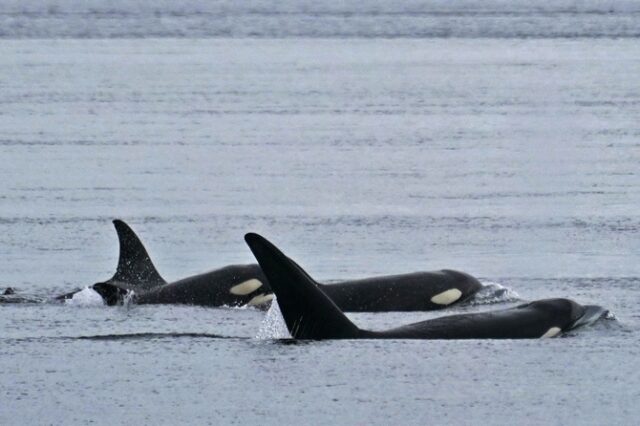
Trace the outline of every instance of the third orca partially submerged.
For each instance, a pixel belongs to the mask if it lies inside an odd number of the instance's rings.
[[[263,237],[250,233],[245,236],[246,241],[269,280],[276,295],[279,307],[292,337],[298,339],[354,339],[358,338],[417,339],[509,339],[553,337],[563,332],[592,322],[605,315],[607,311],[598,306],[583,306],[567,299],[553,299],[541,300],[521,305],[514,308],[488,312],[447,316],[383,331],[372,331],[360,329],[348,319],[315,281],[299,266]]]
[[[120,255],[116,273],[110,280],[91,286],[110,305],[121,303],[128,293],[134,292],[133,300],[139,304],[172,303],[211,306],[251,306],[268,307],[273,296],[269,282],[258,264],[233,265],[170,283],[163,279],[154,266],[143,244],[131,228],[121,220],[113,220],[120,242]],[[440,309],[464,300],[476,293],[483,286],[478,280],[466,273],[450,270],[441,270],[370,278],[340,282],[328,285],[318,284],[341,310],[350,312],[401,311],[416,311]],[[58,297],[64,299],[72,298],[76,291]]]

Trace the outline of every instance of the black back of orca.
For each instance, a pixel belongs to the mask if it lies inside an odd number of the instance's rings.
[[[511,339],[551,337],[582,324],[581,319],[587,316],[594,318],[604,315],[606,311],[602,307],[592,306],[585,307],[567,299],[552,299],[537,301],[509,309],[482,313],[449,316],[407,325],[385,331],[372,331],[359,329],[342,313],[337,305],[324,293],[319,285],[298,265],[287,257],[271,243],[259,235],[250,233],[245,236],[246,241],[268,279],[276,295],[279,306],[290,333],[295,339],[353,339],[357,338],[418,339]]]
[[[134,302],[140,304],[185,304],[205,306],[241,306],[246,304],[263,308],[268,307],[273,296],[262,271],[258,264],[242,265],[231,265],[169,283],[164,280],[157,271],[140,239],[123,220],[113,220],[118,235],[120,246],[120,255],[117,271],[113,278],[102,285],[101,294],[105,292],[108,285],[135,291]],[[117,299],[109,298],[106,303]]]
[[[144,246],[134,231],[121,220],[114,220],[121,248],[118,270],[114,278],[106,282],[118,287],[136,291],[138,303],[182,303],[209,306],[269,305],[272,291],[259,265],[233,265],[184,279],[168,284],[162,278],[151,261]],[[436,310],[464,300],[476,293],[483,286],[478,280],[466,273],[448,270],[429,272],[419,272],[408,274],[377,277],[341,282],[322,286],[323,290],[338,306],[342,311],[355,312],[410,311]],[[260,281],[259,291],[249,294],[242,294],[232,290],[240,284],[252,278]]]
[[[205,306],[245,306],[268,307],[273,296],[272,292],[260,267],[256,263],[247,265],[231,265],[212,271],[160,286],[136,295],[135,299],[136,303],[144,304],[167,303],[187,304]]]
[[[265,309],[269,307],[273,295],[258,264],[244,265],[232,265],[170,283],[163,279],[155,267],[142,242],[132,229],[122,220],[117,219],[113,221],[118,236],[120,248],[119,259],[116,272],[112,278],[104,282],[94,284],[91,288],[100,294],[107,305],[122,304],[126,296],[133,292],[132,300],[139,304],[186,304],[206,306],[236,306],[249,305]],[[57,297],[58,300],[71,299],[80,289]]]
[[[272,290],[259,265],[233,265],[173,282],[168,284],[158,272],[139,237],[124,221],[117,219],[113,221],[121,245],[117,270],[111,279],[92,287],[100,294],[108,305],[120,304],[128,292],[135,291],[135,303],[189,304],[207,306],[233,306],[252,305],[267,309],[272,297]],[[410,311],[439,309],[466,299],[482,287],[479,281],[465,273],[447,270],[432,272],[420,272],[409,274],[378,277],[349,281],[323,286],[323,291],[344,311]],[[72,298],[76,291],[57,297],[63,299]]]
[[[468,274],[452,270],[442,270],[430,272],[418,272],[407,274],[369,278],[328,285],[321,285],[322,291],[333,300],[342,311],[351,312],[415,311],[425,311],[441,309],[467,299],[478,291],[483,286],[477,279]]]
[[[596,306],[583,306],[569,299],[558,298],[540,300],[520,305],[513,308],[480,313],[451,315],[408,325],[378,333],[380,337],[395,338],[454,339],[516,339],[554,337],[565,331],[575,328],[581,318],[592,315],[592,311],[599,312],[598,318],[607,313],[603,308]]]

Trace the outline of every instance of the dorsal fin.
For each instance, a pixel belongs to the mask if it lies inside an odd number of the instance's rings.
[[[245,235],[245,240],[256,258],[266,276],[268,281],[277,297],[277,301],[290,333],[295,339],[328,339],[353,338],[359,335],[360,331],[320,289],[315,281],[299,266],[263,237],[256,234],[250,233]]]
[[[129,226],[122,220],[117,219],[113,221],[115,227],[119,238],[120,250],[119,259],[116,273],[107,283],[113,282],[124,288],[131,289],[147,289],[166,284],[166,282],[157,271],[146,250],[139,238]]]

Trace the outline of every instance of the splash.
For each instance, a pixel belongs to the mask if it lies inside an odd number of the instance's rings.
[[[468,304],[473,306],[480,305],[488,305],[500,303],[507,303],[520,301],[521,299],[517,292],[496,282],[486,281],[488,282],[483,282],[483,286],[468,302]]]
[[[134,304],[135,292],[136,291],[130,290],[126,292],[127,293],[123,296],[123,300],[122,305],[127,308]]]
[[[255,339],[265,340],[270,339],[278,339],[289,338],[291,337],[289,333],[283,318],[276,298],[274,298],[269,309],[266,314],[261,324]]]
[[[90,287],[85,287],[80,291],[76,292],[71,298],[65,300],[65,304],[69,305],[80,306],[101,306],[105,304],[105,303],[101,295]]]

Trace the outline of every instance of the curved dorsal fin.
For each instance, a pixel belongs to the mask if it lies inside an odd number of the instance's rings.
[[[119,238],[120,250],[119,259],[116,273],[108,282],[117,282],[120,287],[131,289],[147,289],[166,284],[166,282],[157,271],[146,250],[139,238],[131,228],[122,220],[117,219],[113,221],[115,227]]]
[[[245,240],[256,258],[277,298],[280,309],[292,337],[298,339],[329,339],[352,338],[359,336],[361,332],[340,310],[330,298],[324,294],[315,281],[298,265],[286,256],[272,244],[262,237],[256,234],[249,233],[245,235]]]

